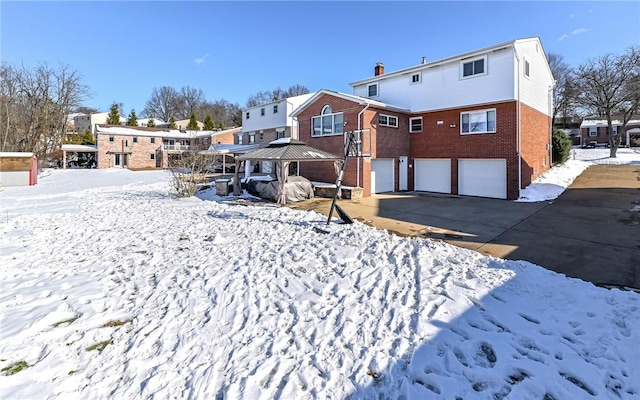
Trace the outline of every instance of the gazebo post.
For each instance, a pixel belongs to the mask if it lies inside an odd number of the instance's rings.
[[[242,193],[241,185],[239,177],[239,172],[240,166],[242,163],[242,161],[236,159],[235,164],[234,180],[233,189],[233,195],[236,196],[240,196]]]

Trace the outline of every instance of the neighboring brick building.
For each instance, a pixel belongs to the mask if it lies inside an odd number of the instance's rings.
[[[581,143],[583,147],[592,146],[608,146],[610,138],[608,123],[606,119],[584,119],[580,126],[581,138]],[[639,133],[640,133],[640,120],[635,119],[628,122],[624,132],[621,131],[622,126],[622,122],[618,120],[612,120],[613,132],[621,134],[621,146],[630,146],[634,144],[633,135]]]
[[[519,198],[519,191],[549,169],[551,160],[551,120],[553,79],[539,38],[517,40],[444,59],[386,74],[380,62],[375,67],[373,77],[352,84],[354,95],[325,90],[319,91],[291,114],[299,121],[299,139],[314,147],[342,155],[344,131],[363,131],[363,158],[350,159],[344,178],[345,185],[362,187],[365,196],[379,192],[411,190],[512,199]],[[300,166],[301,175],[317,181],[333,182],[337,178],[333,166],[320,163],[306,163]]]
[[[127,127],[123,126],[97,125],[96,129],[97,149],[97,168],[123,167],[138,169],[167,168],[171,166],[174,159],[179,158],[183,153],[205,150],[212,144],[217,143],[233,144],[234,136],[242,128],[234,128],[221,131],[183,131],[161,128]]]

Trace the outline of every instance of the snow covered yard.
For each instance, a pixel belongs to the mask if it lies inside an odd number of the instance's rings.
[[[637,398],[640,392],[640,294],[603,289],[576,279],[570,279],[526,262],[505,261],[431,240],[397,237],[359,223],[335,226],[329,235],[314,234],[312,227],[325,221],[322,215],[284,208],[224,204],[212,191],[192,199],[176,199],[169,194],[169,174],[163,171],[135,172],[124,170],[54,170],[41,177],[37,186],[6,188],[0,194],[0,392],[2,398],[127,399],[149,398],[246,399],[322,399],[371,398],[437,399],[508,398],[518,399]]]

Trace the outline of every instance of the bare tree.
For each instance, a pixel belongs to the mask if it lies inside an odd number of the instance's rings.
[[[0,73],[0,95],[2,99],[2,105],[0,113],[0,130],[2,134],[1,151],[29,151],[41,155],[49,153],[61,145],[65,134],[68,117],[72,110],[80,104],[89,94],[88,87],[82,84],[80,74],[64,65],[57,68],[53,68],[44,63],[39,64],[35,69],[30,69],[24,66],[16,67],[3,63]]]
[[[260,91],[254,95],[250,96],[247,101],[246,107],[253,107],[258,105],[280,100],[286,99],[287,98],[309,93],[309,89],[304,86],[299,84],[291,85],[287,90],[283,90],[279,87],[275,88],[274,90]]]
[[[566,129],[567,119],[576,114],[575,109],[575,105],[576,89],[574,83],[574,72],[570,66],[566,63],[561,55],[553,53],[548,53],[547,58],[552,74],[556,82],[553,93],[553,108],[552,123],[555,127],[556,119],[559,115],[562,117],[563,125]]]
[[[608,54],[596,59],[592,59],[579,66],[576,80],[580,91],[578,95],[578,104],[594,114],[607,120],[609,132],[610,157],[615,159],[618,146],[621,141],[621,134],[625,132],[627,123],[640,110],[640,47],[634,46],[621,55]],[[613,131],[613,119],[618,119],[623,123],[620,131]]]
[[[175,88],[167,86],[161,86],[163,87],[153,89],[150,99],[146,102],[145,107],[142,112],[143,115],[147,117],[159,118],[166,122],[170,120],[171,117],[176,117],[178,113],[180,102],[180,93]]]
[[[185,119],[189,118],[191,114],[198,113],[199,109],[206,101],[204,93],[201,89],[197,89],[187,86],[180,89],[180,99],[178,113],[175,118],[181,119]]]

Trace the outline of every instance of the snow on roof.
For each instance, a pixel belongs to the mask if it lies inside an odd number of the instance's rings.
[[[31,152],[0,152],[0,157],[33,157],[35,153]]]
[[[364,105],[368,105],[380,108],[403,113],[410,113],[410,110],[385,103],[367,98],[326,89],[321,89],[308,99],[291,113],[292,118],[296,116],[310,105],[312,104],[324,94],[337,97]]]
[[[86,152],[97,152],[98,150],[96,145],[83,145],[69,144],[65,144],[61,146],[61,150],[65,151]]]
[[[594,119],[590,120],[584,119],[586,120],[583,120],[580,126],[582,128],[598,126],[598,127],[603,126],[608,126],[608,121],[605,119]],[[631,120],[626,124],[629,125],[640,125],[640,120]],[[619,120],[612,120],[612,125],[617,125],[621,126],[622,122]]]
[[[208,137],[220,134],[220,131],[182,131],[173,129],[137,127],[113,126],[109,126],[97,125],[97,133],[100,134],[126,135],[131,136],[147,136],[184,139],[193,138]]]

